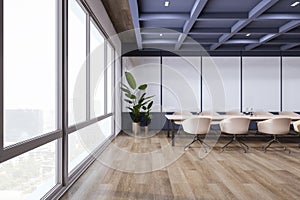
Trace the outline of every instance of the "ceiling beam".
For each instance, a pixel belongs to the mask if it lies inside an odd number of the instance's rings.
[[[287,32],[295,28],[300,25],[300,20],[293,20],[285,24],[280,27],[278,33],[270,34],[268,34],[260,38],[258,43],[256,44],[247,45],[245,48],[245,50],[251,50],[261,45],[262,44],[267,42],[279,36],[283,33]]]
[[[204,12],[206,13],[202,13],[200,17],[196,20],[198,21],[205,20],[233,20],[244,19],[248,17],[248,13],[246,12],[213,12]]]
[[[244,20],[240,20],[235,24],[231,27],[231,32],[227,34],[223,34],[219,39],[219,42],[213,45],[211,45],[210,50],[214,50],[217,48],[229,39],[236,33],[249,24],[252,20],[256,18],[272,6],[280,0],[263,0],[259,3],[252,9],[250,11],[248,14],[248,18]]]
[[[137,0],[128,0],[128,1],[130,8],[132,18],[134,27],[135,34],[138,48],[139,49],[141,50],[143,48],[142,45],[142,38],[140,32],[139,15]]]
[[[190,16],[189,15],[188,13],[184,14],[183,13],[179,14],[169,13],[150,13],[152,14],[146,13],[141,13],[139,17],[139,20],[142,21],[160,20],[188,20]]]
[[[208,1],[209,0],[196,0],[194,5],[190,14],[190,17],[186,22],[183,28],[183,32],[179,36],[177,44],[175,46],[175,50],[179,50],[182,44],[187,36],[187,35],[196,21],[199,15],[205,6]]]
[[[300,14],[296,14],[292,13],[294,14],[288,13],[283,14],[281,13],[270,13],[266,14],[263,14],[258,17],[257,16],[257,20],[295,20],[300,19]]]
[[[177,40],[175,39],[144,39],[143,42],[143,44],[176,44],[177,42]]]
[[[293,44],[288,44],[281,46],[280,50],[283,51],[288,50],[297,46],[300,46],[300,43],[295,43]]]
[[[159,33],[166,34],[181,34],[179,33],[183,30],[179,28],[161,28],[155,27],[157,28],[142,28],[141,33],[142,34],[161,34]]]
[[[231,39],[223,43],[226,44],[247,44],[256,43],[259,41],[255,39]]]
[[[198,21],[217,20],[246,20],[248,17],[248,13],[246,12],[224,12],[216,13],[204,12],[206,13],[202,13],[200,17],[196,20]],[[255,20],[259,21],[260,20],[277,20],[275,19],[282,20],[282,19],[291,20],[300,19],[300,14],[290,13],[269,13],[265,14],[262,14],[255,19]]]

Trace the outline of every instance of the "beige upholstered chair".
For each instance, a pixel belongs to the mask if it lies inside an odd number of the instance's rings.
[[[187,133],[195,135],[193,141],[187,145],[184,149],[187,150],[191,145],[192,144],[197,141],[204,147],[206,153],[206,147],[211,148],[205,142],[200,139],[200,135],[206,134],[209,132],[210,128],[210,126],[211,118],[207,117],[198,117],[196,118],[192,118],[184,120],[182,123],[183,130]]]
[[[272,113],[264,111],[257,111],[259,112],[254,112],[253,115],[256,116],[274,116]]]
[[[240,112],[236,111],[228,111],[230,112],[226,112],[226,115],[241,116],[244,116],[244,114]]]
[[[271,119],[260,122],[257,123],[258,127],[258,131],[262,133],[267,134],[273,135],[273,139],[269,141],[265,147],[263,147],[264,151],[266,152],[269,147],[275,142],[276,142],[282,145],[284,149],[284,150],[288,150],[290,154],[290,150],[280,142],[279,141],[277,137],[277,135],[284,135],[289,133],[290,129],[291,119],[289,118],[273,118],[275,119]]]
[[[245,134],[249,133],[248,132],[250,121],[250,119],[246,117],[232,117],[230,118],[229,118],[222,120],[220,124],[221,132],[233,135],[233,138],[226,144],[222,147],[222,151],[224,151],[227,146],[233,142],[235,142],[239,144],[239,146],[244,150],[245,154],[249,148],[245,143],[238,139],[237,139],[236,135]]]
[[[295,122],[293,122],[293,125],[294,131],[300,134],[300,120],[299,120]],[[300,144],[299,147],[300,149]]]
[[[297,121],[293,123],[293,127],[295,132],[300,133],[300,120]]]
[[[200,112],[199,115],[202,116],[218,116],[220,115],[216,112],[208,111],[202,111],[204,112]]]

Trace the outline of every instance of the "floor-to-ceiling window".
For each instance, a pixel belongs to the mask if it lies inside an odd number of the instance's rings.
[[[101,149],[108,137],[114,135],[113,131],[114,103],[113,99],[115,78],[114,45],[109,41],[99,22],[88,11],[88,5],[78,0],[27,0],[3,0],[3,9],[0,5],[3,16],[0,28],[4,30],[1,35],[3,59],[1,57],[1,79],[0,100],[1,111],[0,136],[0,199],[30,199],[51,198],[62,188],[70,183],[68,176],[73,178],[79,175],[79,169],[92,159],[95,152]]]
[[[69,126],[86,120],[86,58],[87,54],[86,50],[88,41],[86,41],[87,29],[86,22],[87,14],[77,2],[76,0],[69,0],[68,19],[68,112],[68,124]]]

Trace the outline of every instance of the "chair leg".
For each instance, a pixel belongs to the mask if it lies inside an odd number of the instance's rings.
[[[233,137],[230,141],[221,148],[221,152],[223,152],[227,146],[233,142],[234,142],[234,138]]]
[[[197,135],[197,139],[201,144],[202,145],[206,145],[208,148],[212,148],[200,138],[200,135]]]
[[[239,144],[239,145],[244,151],[245,154],[247,151],[247,146],[246,149],[244,145],[243,147],[243,145],[240,141],[236,140],[234,141]]]
[[[193,143],[197,141],[197,135],[196,135],[193,140],[192,142],[185,146],[184,150],[187,150]]]
[[[291,151],[290,149],[289,149],[279,141],[276,135],[273,135],[273,139],[269,141],[265,147],[263,147],[264,152],[268,151],[267,150],[271,145],[272,144],[275,142],[276,142],[282,146],[284,151],[286,151],[286,149],[289,153],[290,155]]]
[[[203,147],[206,153],[207,151],[206,147],[210,148],[210,146],[204,142],[204,141],[200,139],[199,135],[196,135],[191,143],[190,143],[183,149],[186,150],[195,142],[197,141],[202,145],[200,146],[204,146]]]
[[[248,151],[249,147],[249,146],[245,144],[243,140],[241,139],[238,141],[247,148]]]
[[[249,148],[248,145],[247,145],[243,142],[242,141],[237,139],[236,135],[233,135],[233,138],[225,145],[220,149],[222,149],[221,152],[223,152],[227,146],[233,142],[235,142],[239,144],[239,146],[244,150],[245,154]]]

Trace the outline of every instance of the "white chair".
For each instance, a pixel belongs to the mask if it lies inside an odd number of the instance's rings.
[[[293,127],[295,132],[300,133],[300,120],[299,120],[295,122],[293,122]]]
[[[211,118],[207,117],[198,117],[196,118],[192,118],[184,120],[182,123],[183,130],[187,133],[194,135],[195,135],[193,141],[187,145],[184,149],[187,150],[194,142],[198,141],[204,147],[205,151],[206,152],[207,152],[206,147],[211,148],[205,142],[200,139],[200,135],[206,134],[209,132],[210,128],[210,126]]]
[[[194,115],[190,112],[186,111],[181,111],[183,112],[174,112],[173,115],[180,115],[190,116]],[[180,133],[180,129],[182,124],[182,120],[176,120],[178,121],[174,120],[172,126],[173,131],[175,130],[174,125],[174,124],[179,125],[178,132],[179,133]],[[169,138],[169,135],[168,136]]]
[[[239,116],[243,116],[245,115],[241,112],[235,111],[230,111],[226,112],[226,115]]]
[[[299,120],[295,122],[293,122],[293,125],[294,131],[298,133],[299,135],[300,133],[300,120]],[[300,144],[299,147],[300,149]]]
[[[227,146],[233,142],[235,142],[239,144],[239,146],[244,150],[245,154],[249,148],[247,145],[236,137],[238,135],[245,134],[249,133],[248,132],[250,122],[250,118],[244,117],[233,117],[229,118],[222,120],[220,124],[221,132],[233,135],[233,138],[226,144],[222,147],[222,151],[224,151]]]
[[[279,135],[285,135],[289,133],[290,129],[291,119],[289,118],[273,118],[275,119],[270,119],[260,122],[257,123],[258,127],[258,131],[262,133],[267,134],[273,135],[273,139],[269,141],[265,147],[263,147],[263,150],[266,152],[269,147],[275,142],[279,143],[283,148],[284,150],[288,150],[290,154],[291,151],[279,141],[277,137]]]

